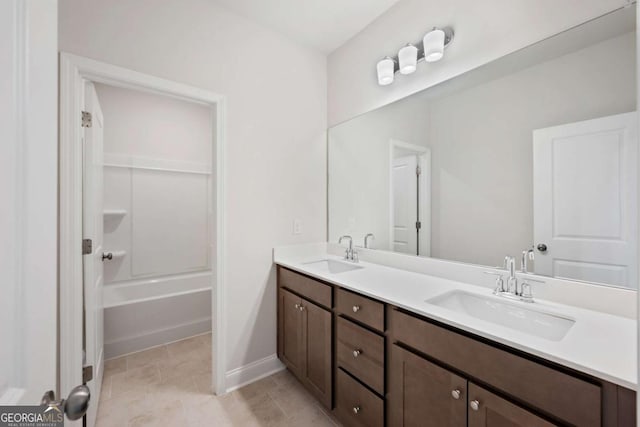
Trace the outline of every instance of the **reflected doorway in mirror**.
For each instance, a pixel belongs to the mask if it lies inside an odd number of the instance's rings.
[[[389,146],[390,165],[389,169],[390,207],[390,230],[389,249],[398,252],[422,256],[430,256],[431,224],[431,153],[429,148],[397,140],[391,138]]]

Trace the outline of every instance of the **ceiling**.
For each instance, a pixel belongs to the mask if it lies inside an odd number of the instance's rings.
[[[329,53],[336,49],[364,28],[376,18],[400,0],[213,0],[216,2],[241,15],[258,22],[304,44],[317,49],[324,53]]]

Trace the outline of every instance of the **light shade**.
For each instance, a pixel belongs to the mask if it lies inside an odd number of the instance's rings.
[[[400,49],[398,53],[399,66],[399,70],[401,74],[410,74],[416,71],[417,65],[417,60],[418,50],[414,45],[408,44]]]
[[[434,62],[439,60],[443,58],[444,53],[445,39],[445,31],[438,29],[434,29],[426,34],[423,39],[425,62]]]
[[[394,77],[394,63],[393,59],[389,57],[385,57],[377,63],[377,71],[378,81],[379,85],[384,86],[388,85],[393,83]]]

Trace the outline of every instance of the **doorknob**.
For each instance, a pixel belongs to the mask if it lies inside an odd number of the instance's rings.
[[[542,243],[541,243],[537,245],[538,252],[539,251],[543,253],[546,252],[548,248],[546,244]]]
[[[88,409],[91,395],[89,388],[85,385],[80,385],[72,389],[67,399],[55,400],[55,393],[52,391],[47,391],[43,396],[41,404],[44,405],[55,408],[60,412],[64,412],[69,420],[78,420],[84,416]]]

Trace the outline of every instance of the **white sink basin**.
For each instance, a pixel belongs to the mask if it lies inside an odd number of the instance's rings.
[[[363,268],[364,267],[353,264],[330,259],[326,259],[322,260],[314,261],[304,263],[302,264],[315,269],[321,272],[326,273],[336,274],[344,272],[351,271]]]
[[[556,314],[535,310],[535,303],[530,308],[528,303],[501,301],[499,297],[487,297],[461,291],[452,291],[426,301],[428,303],[474,317],[478,319],[497,324],[531,335],[553,341],[561,341],[576,321]]]

